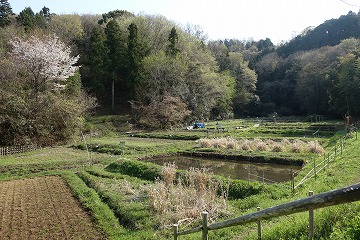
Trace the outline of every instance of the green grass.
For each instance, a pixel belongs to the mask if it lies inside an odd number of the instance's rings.
[[[141,190],[141,188],[146,182],[137,180],[132,182],[131,178],[113,179],[97,177],[83,171],[79,173],[80,178],[90,187],[94,189],[105,203],[109,206],[122,226],[132,232],[132,234],[123,234],[121,239],[151,239],[154,234],[157,227],[157,223],[148,207],[147,198]],[[139,191],[139,196],[134,197],[133,191]],[[128,181],[131,181],[131,185],[130,186]]]
[[[353,138],[348,140],[342,156],[339,156],[337,160],[330,164],[329,168],[317,174],[317,179],[311,179],[296,190],[295,194],[291,194],[288,190],[278,193],[278,197],[269,197],[276,191],[281,190],[275,185],[268,187],[266,191],[256,196],[256,200],[252,197],[247,198],[237,201],[233,201],[234,205],[242,209],[247,213],[254,212],[256,205],[261,207],[262,209],[290,201],[305,197],[310,190],[316,194],[360,182],[360,167],[358,163],[360,160],[360,141]],[[315,239],[336,239],[334,226],[338,226],[347,225],[349,234],[353,231],[358,231],[350,226],[349,221],[356,221],[360,208],[359,203],[354,203],[316,210],[315,213]],[[263,231],[264,239],[307,239],[308,229],[307,231],[308,217],[307,213],[300,213],[263,222]],[[240,233],[236,236],[241,236],[241,239],[257,239],[256,227],[244,227],[247,231],[247,236]],[[303,172],[294,179],[298,182],[305,173],[311,169],[311,163],[304,168]],[[341,231],[338,227],[336,231]]]
[[[112,239],[122,239],[122,236],[129,232],[125,228],[120,225],[112,210],[108,206],[102,202],[100,198],[94,189],[88,187],[79,177],[72,173],[64,173],[62,176],[70,188],[75,197],[77,198],[84,208],[91,212],[91,214],[96,224],[103,233],[107,236]]]
[[[4,180],[45,175],[61,175],[68,184],[74,195],[89,212],[101,231],[111,239],[172,239],[171,229],[159,229],[154,215],[149,210],[146,195],[142,189],[146,186],[151,186],[158,173],[158,166],[148,168],[137,162],[136,159],[154,155],[169,154],[185,151],[203,151],[231,156],[236,152],[214,149],[199,149],[196,141],[187,139],[209,137],[220,137],[277,139],[301,137],[302,140],[317,140],[322,143],[327,153],[332,153],[336,145],[339,146],[339,139],[344,135],[341,131],[333,135],[332,130],[338,126],[337,122],[312,123],[290,122],[259,122],[254,119],[220,121],[221,125],[225,128],[226,132],[208,131],[201,129],[190,131],[183,129],[177,129],[170,131],[144,132],[143,130],[135,131],[127,122],[129,117],[113,116],[90,117],[85,130],[94,135],[90,138],[87,134],[86,140],[89,146],[101,146],[103,154],[93,149],[89,156],[87,151],[64,146],[39,150],[31,152],[0,157],[0,180]],[[259,205],[262,209],[305,197],[310,189],[316,194],[360,182],[360,141],[353,138],[346,140],[343,154],[325,170],[319,173],[316,180],[311,179],[296,189],[294,195],[291,191],[289,182],[267,185],[263,188],[257,183],[239,182],[233,185],[232,195],[239,193],[238,197],[232,197],[228,202],[233,212],[231,218],[254,212]],[[360,219],[360,203],[354,203],[322,209],[315,211],[315,239],[359,239]],[[263,239],[307,239],[307,212],[263,221]],[[308,162],[295,178],[295,183],[299,182],[313,166],[313,161],[321,161],[324,157],[313,154],[304,154],[261,152],[256,151],[251,153],[242,152],[239,154],[267,159],[276,158],[304,161]],[[209,232],[209,239],[257,239],[256,223]],[[202,234],[196,233],[191,235],[178,237],[182,239],[199,239]],[[81,137],[73,146],[85,149]],[[208,122],[207,128],[216,128],[216,122]],[[127,131],[142,137],[142,138],[128,136]],[[191,228],[182,224],[180,230]],[[121,157],[115,154],[117,149],[121,152]],[[88,167],[90,163],[90,156],[94,167]],[[125,146],[120,146],[120,141],[125,141]],[[312,135],[318,130],[320,135]],[[79,174],[70,173],[68,169]],[[119,165],[123,163],[121,171]]]

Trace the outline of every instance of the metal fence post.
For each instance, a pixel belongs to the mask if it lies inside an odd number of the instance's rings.
[[[309,234],[308,239],[311,239],[309,240],[313,239],[314,233],[314,212],[313,210],[309,210]],[[311,196],[313,196],[313,191],[309,191],[308,195]]]
[[[202,240],[208,240],[208,223],[207,225],[208,221],[208,212],[202,212]]]
[[[262,236],[261,223],[260,219],[257,223],[258,227],[258,240],[261,240]],[[257,207],[257,211],[260,211],[260,207]]]
[[[174,240],[177,240],[178,234],[178,224],[173,224],[173,228]]]

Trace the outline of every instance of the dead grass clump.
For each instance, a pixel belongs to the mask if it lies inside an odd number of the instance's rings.
[[[226,139],[228,140],[227,145],[227,149],[239,149],[239,144],[237,140],[232,138],[227,137],[229,138]]]
[[[216,138],[214,139],[213,140],[213,147],[221,149],[226,149],[228,141],[227,138]]]
[[[161,225],[165,226],[173,223],[192,222],[197,219],[201,218],[201,212],[205,211],[209,212],[209,215],[214,219],[228,214],[228,207],[226,201],[228,190],[221,189],[222,187],[219,181],[215,181],[208,169],[198,169],[194,168],[180,176],[179,176],[177,180],[172,182],[172,187],[167,187],[165,181],[158,179],[154,185],[148,190],[149,194],[151,208],[156,212]],[[172,170],[177,168],[173,165],[171,165]],[[219,192],[224,193],[219,197]],[[170,166],[165,166],[162,168],[167,168]],[[164,180],[165,176],[161,176]],[[167,172],[167,171],[162,171],[162,173]]]
[[[239,144],[238,148],[242,150],[247,151],[251,150],[251,142],[247,139],[243,139],[245,140],[241,140]]]
[[[312,153],[323,154],[325,151],[321,145],[317,140],[312,141],[308,142],[307,147],[308,151]]]
[[[286,138],[283,138],[281,141],[281,144],[285,147],[293,145],[292,144],[290,140]]]
[[[266,140],[265,142],[270,149],[272,148],[275,143],[276,145],[276,142],[274,140],[270,139]]]
[[[268,149],[269,149],[267,144],[265,142],[261,141],[262,142],[258,142],[257,146],[257,150],[262,151],[268,151]]]
[[[211,139],[205,138],[201,138],[200,140],[199,138],[199,143],[201,148],[208,148],[212,147],[212,143]]]
[[[291,145],[291,152],[295,153],[299,153],[303,151],[304,146],[304,142],[300,140],[297,139],[293,141]]]
[[[236,149],[238,148],[238,144],[237,140],[229,137],[224,138],[224,137],[222,138],[215,138],[211,139],[205,138],[200,139],[199,142],[200,147],[207,148],[211,148],[211,147],[215,148],[224,149]]]
[[[176,168],[175,163],[165,163],[161,170],[161,174],[164,182],[165,183],[165,187],[168,189],[172,187],[175,179],[176,173]]]
[[[168,194],[167,195],[167,190],[164,183],[158,179],[154,182],[156,183],[149,189],[148,188],[149,197],[149,201],[150,205],[154,211],[160,214],[166,213],[166,209],[168,209],[168,205],[169,205],[168,201],[166,201]]]
[[[297,153],[306,152],[317,153],[319,154],[324,153],[324,149],[316,140],[308,143],[298,139],[292,141],[286,138],[283,139],[279,142],[272,140],[264,140],[257,138],[252,140],[244,139],[237,141],[236,139],[229,137],[225,137],[221,138],[212,138],[214,139],[203,138],[199,140],[200,147],[207,148],[230,149],[242,150],[247,151],[261,151],[284,152],[290,152]]]
[[[257,138],[256,138],[251,141],[250,142],[250,146],[251,150],[258,150],[258,146],[263,144],[263,141],[261,139]]]
[[[272,147],[272,151],[275,152],[284,152],[285,150],[285,148],[283,144],[281,143],[275,143]]]

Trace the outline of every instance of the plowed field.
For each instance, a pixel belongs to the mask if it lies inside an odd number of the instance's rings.
[[[27,179],[0,182],[0,239],[95,239],[104,239],[92,222],[88,214],[83,210],[66,185],[60,177],[50,176],[52,177],[42,177]]]

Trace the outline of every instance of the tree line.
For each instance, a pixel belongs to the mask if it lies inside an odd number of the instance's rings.
[[[82,125],[84,113],[96,105],[114,114],[129,113],[138,125],[150,128],[168,128],[196,120],[219,119],[248,116],[265,116],[276,111],[280,116],[318,114],[341,117],[348,111],[354,118],[360,115],[359,101],[360,91],[358,50],[360,42],[357,35],[359,31],[353,26],[354,20],[360,18],[358,14],[351,13],[336,20],[328,21],[316,28],[308,29],[290,41],[275,47],[269,38],[257,41],[230,39],[210,41],[199,26],[179,26],[163,17],[143,14],[137,15],[124,10],[115,10],[101,15],[53,14],[45,6],[36,13],[29,6],[16,15],[7,0],[0,0],[0,24],[1,84],[0,99],[1,103],[0,122],[1,144],[6,145],[29,141],[47,142],[51,135],[53,143],[68,140]],[[67,57],[62,66],[46,67],[48,71],[40,70],[52,57],[48,50],[51,44]],[[334,41],[321,41],[322,35],[316,33],[327,30],[327,39],[334,30],[342,34],[332,34]],[[22,59],[24,55],[31,57],[32,66],[25,66]],[[28,44],[20,55],[16,47],[22,44]],[[69,66],[76,70],[67,75],[62,75]],[[317,44],[308,40],[318,36]],[[30,50],[37,48],[39,52],[30,54]],[[17,39],[17,45],[10,39]]]

